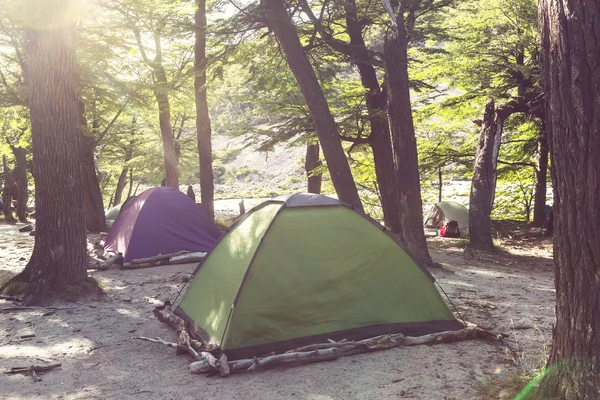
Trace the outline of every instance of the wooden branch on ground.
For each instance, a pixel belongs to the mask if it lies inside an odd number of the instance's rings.
[[[348,341],[328,343],[320,343],[305,346],[280,354],[250,359],[243,359],[228,362],[232,373],[270,368],[279,365],[302,364],[330,360],[345,356],[403,346],[411,346],[429,344],[449,343],[477,338],[496,341],[503,336],[475,326],[470,326],[457,331],[446,331],[415,337],[406,336],[400,333],[382,335],[358,341]],[[202,369],[197,368],[195,373],[210,372],[212,371],[204,365]]]
[[[497,342],[503,340],[503,335],[495,333],[472,324],[468,324],[465,328],[455,331],[438,332],[417,337],[406,336],[401,333],[381,335],[374,337],[356,341],[349,341],[343,340],[339,342],[318,343],[296,348],[285,353],[232,361],[228,361],[224,353],[218,359],[211,354],[219,350],[218,346],[195,340],[189,333],[187,324],[184,320],[173,313],[170,303],[166,302],[163,306],[154,308],[154,314],[159,321],[166,323],[177,331],[178,343],[170,343],[157,339],[153,340],[143,339],[168,345],[189,352],[197,360],[190,365],[191,373],[208,373],[218,371],[223,376],[242,371],[254,371],[258,369],[265,369],[280,365],[302,364],[335,359],[339,357],[380,350],[401,346],[411,346],[429,344],[451,343],[465,340],[480,339]]]
[[[122,268],[125,269],[146,268],[170,264],[170,258],[175,257],[186,255],[190,252],[186,251],[180,251],[173,253],[156,255],[156,256],[139,259],[132,260],[131,262],[123,264]]]
[[[169,258],[169,264],[181,264],[199,262],[203,260],[206,256],[207,252],[191,252],[193,253],[182,254],[184,255],[174,256]]]
[[[22,298],[14,296],[4,295],[0,295],[0,300],[14,301],[18,302],[22,302],[23,300]]]
[[[5,374],[9,374],[24,373],[31,375],[35,381],[41,381],[41,378],[36,373],[46,372],[52,370],[61,366],[61,364],[53,364],[48,366],[40,366],[18,367],[12,367],[9,371],[5,371]]]
[[[154,338],[155,339],[142,336],[139,336],[134,338],[135,339],[142,340],[165,345],[165,346],[175,348],[182,351],[187,351],[187,347],[176,343],[166,341],[158,337]]]
[[[150,262],[164,260],[168,260],[169,258],[189,253],[188,251],[178,251],[178,252],[166,254],[159,254],[155,256],[140,259],[136,259],[131,261],[131,264],[145,264]]]

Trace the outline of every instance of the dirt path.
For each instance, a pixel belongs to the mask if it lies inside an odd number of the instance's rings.
[[[0,312],[0,370],[35,364],[62,363],[62,367],[43,375],[43,382],[34,382],[30,376],[0,374],[0,399],[200,399],[225,400],[241,398],[245,400],[304,399],[320,400],[357,399],[475,399],[474,386],[498,367],[505,369],[508,365],[508,358],[501,347],[475,341],[452,344],[395,349],[343,358],[332,362],[232,376],[226,379],[193,375],[188,372],[189,357],[175,355],[172,349],[132,338],[139,335],[175,340],[174,333],[154,319],[151,309],[165,299],[173,300],[195,266],[183,265],[124,271],[115,270],[91,273],[105,288],[107,295],[103,300],[52,304],[54,308],[37,308],[15,312]],[[447,267],[432,272],[466,319],[503,331],[510,331],[526,355],[524,362],[536,362],[542,350],[541,334],[549,340],[554,306],[551,261],[547,250],[538,246],[528,248],[506,247],[511,253],[488,259],[466,259],[457,247],[444,248],[449,242],[431,241],[433,257]],[[18,272],[28,258],[33,242],[31,237],[17,232],[14,226],[0,225],[0,275]],[[0,300],[0,308],[11,307],[10,303]],[[21,336],[33,333],[35,337],[22,339]]]

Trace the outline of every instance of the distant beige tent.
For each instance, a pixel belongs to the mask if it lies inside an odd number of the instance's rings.
[[[425,220],[424,225],[425,229],[439,229],[451,220],[457,221],[460,230],[463,231],[467,230],[469,225],[469,210],[465,207],[455,202],[449,201],[442,201],[433,206]]]

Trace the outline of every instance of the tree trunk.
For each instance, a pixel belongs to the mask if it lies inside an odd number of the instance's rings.
[[[412,114],[407,66],[407,40],[402,10],[395,21],[395,26],[386,36],[384,43],[384,60],[387,89],[389,117],[396,165],[396,172],[398,189],[399,213],[399,237],[419,263],[427,267],[431,266],[433,262],[428,251],[422,223],[422,201],[421,196],[417,149]]]
[[[197,8],[195,14],[195,23],[196,27],[195,36],[195,77],[194,81],[196,108],[196,122],[198,149],[200,172],[200,186],[202,207],[210,218],[214,220],[214,181],[212,165],[211,127],[207,99],[206,80],[206,69],[207,65],[206,50],[206,0],[196,0]]]
[[[322,164],[319,157],[319,144],[317,143],[307,144],[305,163],[305,169],[307,176],[307,192],[310,193],[321,194],[322,174],[320,173],[313,173],[313,170],[320,167]]]
[[[4,209],[3,213],[6,221],[9,222],[16,222],[12,210],[12,204],[14,188],[14,183],[12,177],[12,171],[8,167],[5,154],[3,157],[3,168],[4,182],[2,196],[2,201],[4,205]]]
[[[534,211],[533,226],[543,226],[545,219],[545,209],[547,193],[547,176],[549,152],[547,136],[545,123],[543,120],[540,126],[540,131],[538,139],[538,159],[536,165],[536,183],[535,190]]]
[[[288,15],[283,0],[262,0],[262,5],[267,12],[267,23],[269,27],[275,34],[286,56],[288,64],[298,83],[310,111],[331,177],[334,186],[340,200],[345,202],[359,210],[363,209],[351,171],[339,138],[337,127],[315,73],[304,51],[295,28]]]
[[[117,183],[114,196],[114,204],[117,205],[122,203],[122,194],[125,187],[126,182],[128,174],[128,167],[129,166],[125,165],[122,170],[119,176]],[[126,157],[126,161],[128,161],[127,156]]]
[[[122,200],[122,194],[125,187],[128,175],[129,168],[128,163],[132,157],[132,144],[130,141],[130,147],[127,148],[125,152],[124,166],[118,179],[116,188],[115,190],[113,203],[116,205],[121,204]]]
[[[370,144],[372,149],[376,176],[380,193],[385,225],[394,232],[399,233],[399,221],[400,217],[398,188],[396,182],[396,170],[386,109],[386,100],[381,90],[375,69],[371,64],[363,63],[356,63],[362,84],[366,90],[365,97],[371,131],[370,136]],[[347,0],[344,4],[348,34],[350,38],[350,44],[355,48],[367,49],[363,38],[362,25],[359,21],[356,8],[355,0]]]
[[[11,146],[11,149],[15,157],[15,168],[14,172],[16,176],[15,182],[16,184],[16,193],[17,209],[16,207],[17,218],[22,222],[26,222],[27,213],[28,191],[27,165],[26,154],[27,152],[25,148]]]
[[[552,166],[551,170],[554,195],[554,251],[556,296],[556,324],[554,330],[549,365],[559,363],[556,379],[546,379],[542,387],[557,396],[571,400],[600,398],[600,306],[600,277],[599,273],[600,247],[600,170],[600,76],[599,62],[600,58],[600,3],[596,1],[566,0],[539,0],[539,7],[544,87],[547,103],[546,115]]]
[[[443,178],[442,167],[438,168],[438,201],[441,202],[443,198]]]
[[[94,153],[96,145],[94,138],[90,136],[87,132],[82,132],[80,140],[80,149],[79,153],[81,165],[84,196],[84,204],[83,204],[86,226],[87,230],[91,232],[106,232],[107,229],[102,196],[99,180],[96,174],[96,167],[94,157]]]
[[[87,281],[87,254],[81,171],[78,154],[81,134],[76,69],[75,33],[74,24],[68,11],[71,2],[63,0],[44,0],[29,0],[23,6],[32,11],[27,16],[24,45],[28,79],[35,190],[36,218],[36,233],[33,254],[24,272],[16,277],[28,282],[23,298],[25,304],[40,304],[49,292],[57,294],[73,290]]]
[[[496,144],[500,142],[498,138],[499,128],[494,100],[490,100],[486,106],[480,131],[480,136],[475,159],[469,206],[469,234],[470,240],[469,247],[477,250],[488,251],[494,251],[490,216],[492,208],[495,189],[496,174],[495,161],[497,157]]]
[[[129,169],[129,184],[127,198],[128,199],[132,196],[133,190],[133,186],[134,180],[133,173],[134,169],[135,168],[131,167]]]
[[[176,153],[171,123],[170,101],[168,95],[169,87],[165,70],[161,64],[156,64],[153,69],[155,80],[155,87],[154,92],[158,104],[159,118],[159,123],[164,152],[164,159],[166,178],[166,186],[179,189],[177,153]]]

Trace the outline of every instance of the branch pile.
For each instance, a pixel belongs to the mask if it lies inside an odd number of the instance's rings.
[[[203,343],[192,338],[188,329],[188,325],[184,320],[173,313],[170,303],[166,302],[164,306],[155,308],[154,314],[160,321],[168,324],[177,331],[178,343],[172,343],[156,338],[137,337],[139,339],[162,344],[177,349],[178,353],[186,352],[192,355],[196,361],[191,363],[189,367],[192,373],[218,373],[222,376],[226,376],[232,373],[262,369],[283,365],[304,364],[335,359],[340,357],[402,346],[411,346],[429,344],[451,343],[465,340],[482,339],[488,341],[502,341],[504,335],[492,332],[472,324],[458,331],[446,331],[415,337],[406,336],[400,333],[383,335],[356,341],[345,341],[312,344],[287,351],[286,353],[229,361],[223,353],[218,360],[212,353],[219,354],[219,348],[214,344]]]

